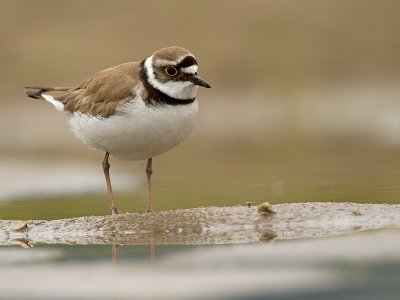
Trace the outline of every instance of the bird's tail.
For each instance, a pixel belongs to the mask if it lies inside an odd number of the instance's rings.
[[[41,99],[46,100],[42,95],[43,93],[50,92],[59,92],[68,91],[74,88],[70,87],[25,87],[25,89],[27,89],[25,93],[26,93],[27,96],[36,99]]]
[[[26,87],[27,91],[26,90],[26,95],[32,98],[44,100],[52,104],[57,110],[62,111],[64,110],[64,105],[62,101],[62,98],[69,93],[74,90],[74,88],[68,87],[52,87],[54,88],[46,87]]]

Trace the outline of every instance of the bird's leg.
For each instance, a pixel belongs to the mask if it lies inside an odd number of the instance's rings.
[[[152,165],[152,158],[150,158],[147,160],[146,171],[147,178],[148,194],[148,206],[146,210],[146,212],[153,212],[152,193],[151,178],[152,172],[153,174]]]
[[[103,167],[103,171],[105,176],[107,187],[109,198],[112,215],[115,215],[120,213],[120,212],[115,205],[115,202],[113,194],[112,189],[109,172],[110,166],[109,161],[108,163],[109,153],[110,152],[106,151],[102,165]]]

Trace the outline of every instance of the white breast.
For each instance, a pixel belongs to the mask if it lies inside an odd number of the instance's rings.
[[[192,130],[196,120],[198,109],[198,105],[197,100],[190,104],[186,105],[166,105],[146,106],[141,98],[136,98],[118,109],[117,114],[107,118],[100,118],[86,115],[79,113],[74,113],[71,117],[69,123],[71,129],[78,138],[84,143],[90,147],[99,150],[104,151],[108,150],[113,157],[124,160],[141,160],[156,156],[169,150],[184,140]]]

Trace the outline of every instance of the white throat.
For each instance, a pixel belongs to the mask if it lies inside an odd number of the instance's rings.
[[[144,66],[147,76],[149,84],[158,90],[172,98],[181,99],[191,99],[196,98],[197,89],[197,85],[195,85],[191,82],[187,81],[171,81],[163,83],[158,81],[154,76],[153,61],[153,56],[149,56],[145,61]]]

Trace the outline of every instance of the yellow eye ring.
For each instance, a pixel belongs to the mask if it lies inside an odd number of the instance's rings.
[[[173,66],[168,66],[166,67],[165,68],[165,72],[168,76],[173,77],[177,75],[178,74],[178,70]]]

